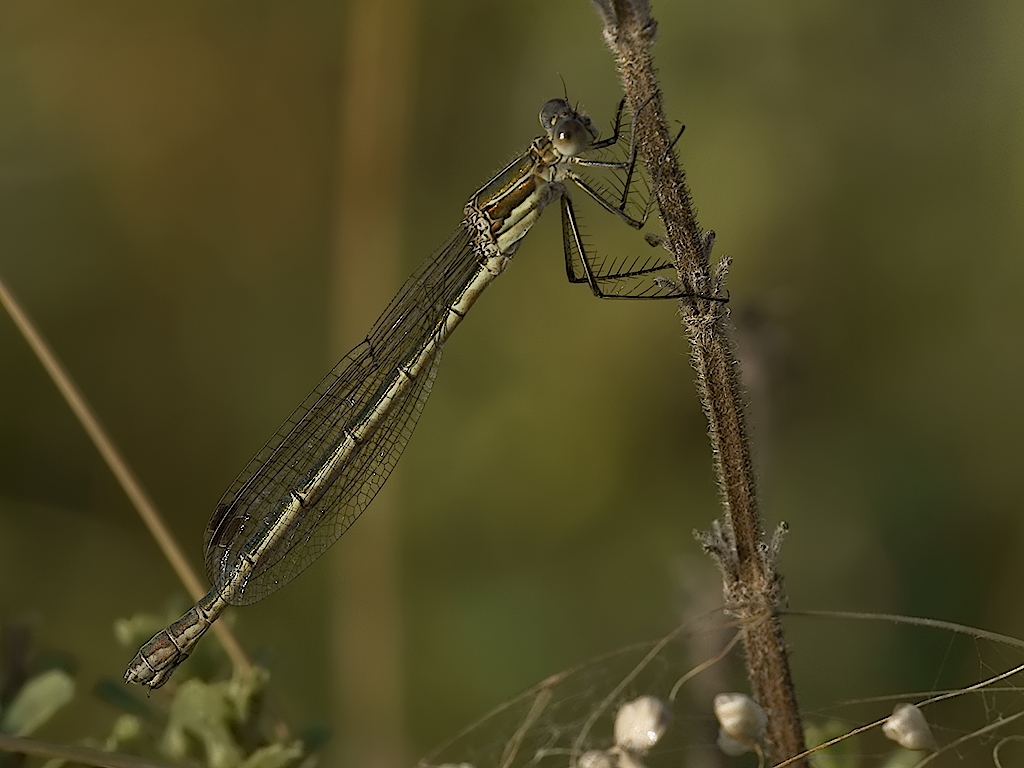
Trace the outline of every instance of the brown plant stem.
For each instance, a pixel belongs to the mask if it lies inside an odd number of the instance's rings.
[[[804,752],[802,728],[781,625],[776,612],[785,598],[775,564],[783,527],[768,546],[763,541],[763,526],[757,505],[756,486],[744,416],[744,398],[734,346],[728,334],[728,311],[724,301],[690,297],[680,301],[681,315],[690,343],[698,390],[708,422],[715,467],[724,509],[723,520],[714,522],[711,531],[696,534],[723,574],[726,609],[740,619],[751,691],[769,716],[764,750],[770,763],[780,762]],[[714,271],[709,267],[714,233],[703,233],[697,221],[683,171],[672,151],[672,137],[666,123],[651,53],[657,27],[646,0],[593,0],[604,22],[604,38],[616,56],[625,93],[634,116],[638,151],[650,174],[652,189],[667,233],[665,246],[672,254],[683,289],[700,297],[719,296],[729,260],[723,258]]]

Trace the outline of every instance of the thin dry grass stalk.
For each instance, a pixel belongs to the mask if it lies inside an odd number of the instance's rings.
[[[5,308],[93,443],[129,499],[169,563],[193,600],[197,600],[204,596],[206,591],[161,516],[79,390],[24,311],[4,284],[0,280],[0,304]],[[237,640],[223,621],[213,625],[216,636],[238,672],[249,674],[252,665]]]

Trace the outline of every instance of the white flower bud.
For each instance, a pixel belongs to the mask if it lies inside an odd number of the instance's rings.
[[[718,734],[717,744],[720,750],[726,755],[732,757],[736,757],[751,751],[753,751],[754,747],[743,742],[737,740],[728,735],[721,727]]]
[[[914,704],[901,703],[896,705],[892,713],[882,725],[883,734],[888,738],[908,750],[937,750],[937,744],[929,726],[921,710]]]
[[[616,746],[628,752],[642,755],[656,745],[666,731],[671,714],[667,705],[659,699],[645,695],[621,706],[616,716],[614,727],[614,738]]]
[[[618,761],[615,768],[646,768],[645,764],[641,761],[640,757],[633,753],[623,750],[617,752]]]
[[[716,696],[713,703],[714,713],[724,735],[730,739],[746,746],[748,751],[763,740],[767,721],[766,713],[751,697],[741,693],[723,693]],[[722,745],[722,740],[720,736],[719,745],[726,754],[730,754]]]
[[[581,755],[578,759],[576,764],[577,768],[615,768],[616,764],[616,760],[606,751],[594,750],[589,750]]]

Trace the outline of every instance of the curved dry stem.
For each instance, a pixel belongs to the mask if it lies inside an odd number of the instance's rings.
[[[987,734],[998,730],[1011,723],[1024,717],[1024,711],[1005,717],[1001,717],[983,727],[965,735],[945,745],[940,749],[928,755],[917,764],[914,768],[920,768],[936,760],[939,756],[951,751],[955,751],[960,745]],[[995,747],[994,755],[998,756],[998,750],[1004,740]]]
[[[723,648],[717,654],[691,669],[686,674],[679,678],[673,686],[668,697],[669,702],[674,702],[677,695],[682,686],[694,677],[714,665],[718,663],[728,655],[736,645],[742,637],[742,633],[737,632]]]
[[[1024,736],[1018,735],[1015,734],[1004,738],[993,748],[993,763],[996,768],[1004,768],[999,755],[1001,748],[1007,743],[1013,741],[1024,741]]]

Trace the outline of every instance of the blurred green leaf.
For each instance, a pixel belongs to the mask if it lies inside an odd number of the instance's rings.
[[[154,614],[140,613],[127,618],[117,619],[114,623],[114,633],[118,643],[124,647],[132,648],[138,645],[166,626],[167,620],[163,617]]]
[[[301,729],[298,735],[308,752],[315,752],[319,750],[330,741],[332,734],[332,729],[326,725],[317,723],[308,725]]]
[[[902,748],[895,751],[885,762],[881,763],[880,768],[912,768],[920,763],[924,756],[924,753],[903,749]]]
[[[107,751],[116,751],[124,743],[135,740],[142,732],[142,721],[138,717],[131,715],[123,714],[117,718],[111,730],[111,734],[106,740],[103,748]]]
[[[22,687],[0,720],[0,731],[19,736],[25,736],[30,734],[47,721],[60,709],[73,699],[75,691],[75,681],[63,670],[51,669],[32,678]]]
[[[813,753],[810,757],[810,763],[815,768],[858,768],[860,761],[859,743],[857,737],[849,737],[823,750]],[[815,724],[807,725],[805,729],[805,740],[809,749],[841,736],[848,732],[848,727],[839,721],[831,720],[821,724]]]
[[[120,681],[105,678],[97,682],[93,689],[93,695],[122,711],[150,721],[158,721],[161,717],[153,706],[136,695],[132,689],[126,686]]]
[[[249,674],[243,675],[235,674],[230,680],[218,684],[221,694],[225,700],[233,709],[233,718],[240,723],[244,723],[247,719],[251,710],[254,699],[264,688],[269,680],[269,673],[261,667],[255,665]]]
[[[227,681],[208,683],[196,678],[190,679],[179,686],[170,707],[168,724],[161,741],[161,751],[174,760],[184,760],[198,742],[205,754],[205,763],[213,768],[234,768],[241,765],[247,768],[271,768],[284,765],[300,758],[304,752],[302,742],[274,743],[257,748],[246,758],[247,749],[239,743],[237,726],[246,722],[251,716],[254,700],[263,689],[270,675],[257,666],[249,675],[236,675]]]
[[[282,768],[303,756],[303,744],[298,740],[289,745],[277,743],[265,746],[253,752],[242,764],[242,768]]]
[[[232,708],[218,684],[208,684],[196,679],[190,679],[180,686],[171,706],[169,723],[162,742],[163,751],[171,758],[181,760],[188,756],[193,738],[201,743],[206,755],[206,762],[213,768],[232,768],[242,761],[242,751],[235,741],[230,726],[233,716]]]

